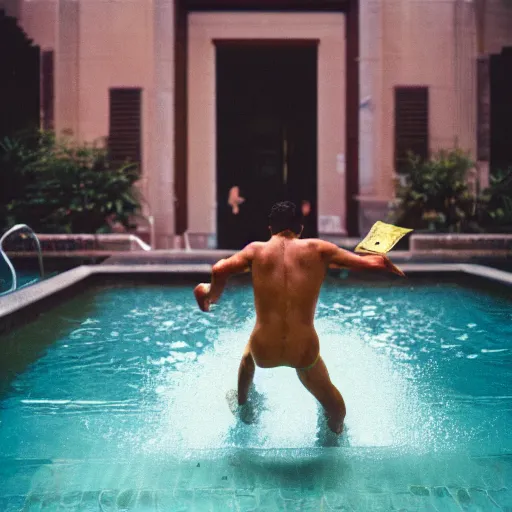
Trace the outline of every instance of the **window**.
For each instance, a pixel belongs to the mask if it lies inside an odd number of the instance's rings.
[[[115,88],[110,90],[109,138],[108,142],[111,159],[115,162],[122,162],[126,160],[133,162],[141,163],[141,88]]]
[[[429,92],[427,87],[395,87],[395,170],[399,172],[404,166],[407,160],[407,153],[411,152],[425,159],[429,156],[429,136],[428,125],[429,117],[428,106]]]

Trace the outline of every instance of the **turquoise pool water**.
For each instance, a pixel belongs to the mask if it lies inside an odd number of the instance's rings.
[[[17,277],[17,281],[18,289],[28,285],[33,284],[38,281],[40,277],[38,273],[26,272],[18,272]],[[9,273],[7,276],[7,272],[3,272],[3,273],[0,277],[0,294],[5,293],[11,287],[12,283],[12,279]]]
[[[145,286],[90,290],[0,340],[0,510],[170,511],[379,510],[504,510],[512,505],[512,311],[510,300],[452,284],[443,285],[356,287],[331,280],[322,289],[316,319],[324,360],[347,405],[346,431],[338,443],[328,433],[313,398],[304,390],[292,369],[256,370],[255,387],[264,397],[257,424],[247,425],[233,418],[224,397],[235,386],[238,363],[254,321],[251,288],[232,285],[211,315],[197,311],[190,286],[157,287]]]
[[[38,282],[41,280],[39,272],[25,271],[17,271],[17,288],[18,290],[27,286],[29,286]],[[2,271],[2,274],[0,274],[0,295],[7,294],[12,285],[12,278],[8,269]],[[49,278],[59,273],[57,272],[49,272],[45,274],[45,278]]]

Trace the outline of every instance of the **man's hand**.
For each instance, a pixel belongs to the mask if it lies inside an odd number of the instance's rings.
[[[196,299],[198,305],[202,312],[209,312],[211,303],[210,294],[211,285],[206,283],[200,283],[195,287],[194,291],[194,295]]]
[[[391,262],[387,256],[383,255],[378,255],[374,256],[369,256],[378,260],[378,265],[383,269],[400,276],[405,278],[405,274],[396,266]]]
[[[334,244],[322,240],[318,240],[318,249],[325,259],[330,268],[345,268],[351,270],[381,270],[388,271],[404,278],[405,274],[397,267],[383,254],[370,254],[362,255],[354,253],[338,247]]]

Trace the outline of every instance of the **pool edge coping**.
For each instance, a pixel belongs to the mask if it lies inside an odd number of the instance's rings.
[[[94,275],[139,274],[143,273],[152,274],[193,274],[202,275],[211,271],[211,265],[200,264],[188,265],[111,265],[105,266],[99,265],[95,266],[83,265],[44,280],[0,297],[0,319],[17,312],[53,295],[65,290],[81,282]]]
[[[68,289],[94,275],[147,274],[166,274],[203,276],[211,272],[211,265],[200,263],[192,264],[162,264],[150,265],[146,264],[132,265],[83,265],[54,276],[30,286],[0,297],[0,319],[4,318],[62,291]],[[512,286],[512,273],[477,264],[445,263],[405,263],[399,266],[406,273],[462,273],[498,282],[507,286]]]

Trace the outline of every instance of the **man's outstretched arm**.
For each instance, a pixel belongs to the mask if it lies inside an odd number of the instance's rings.
[[[334,244],[324,241],[320,241],[320,250],[330,268],[344,268],[354,270],[381,270],[391,272],[403,277],[404,273],[397,267],[384,255],[364,255],[362,256],[340,248]]]
[[[242,250],[227,259],[222,259],[215,264],[212,268],[212,275],[211,284],[203,283],[196,286],[194,293],[199,306],[202,311],[209,311],[210,304],[217,302],[222,294],[228,279],[232,275],[249,271],[251,263],[253,258],[254,248],[253,244],[250,244]]]

